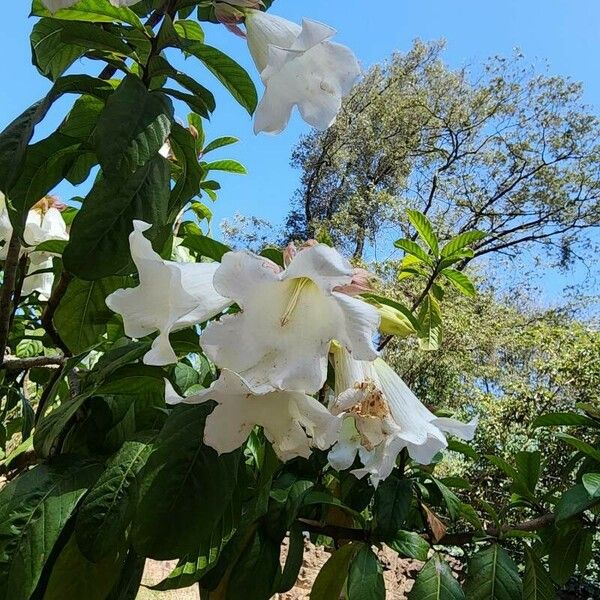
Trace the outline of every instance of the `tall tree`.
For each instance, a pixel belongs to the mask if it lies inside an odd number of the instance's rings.
[[[407,207],[422,210],[446,236],[476,228],[490,234],[475,245],[475,257],[494,252],[511,253],[525,244],[543,244],[559,251],[561,259],[567,263],[579,245],[590,241],[589,231],[600,224],[600,121],[582,101],[582,86],[563,77],[536,73],[518,54],[509,59],[494,57],[480,69],[451,70],[441,59],[443,44],[417,42],[408,54],[395,54],[387,63],[373,67],[348,97],[334,126],[325,132],[313,132],[303,137],[293,152],[292,164],[302,170],[301,184],[296,196],[296,207],[289,215],[286,231],[288,238],[313,237],[320,228],[326,228],[334,240],[357,258],[363,257],[368,243],[375,245],[389,227],[397,235],[404,220],[395,217]]]

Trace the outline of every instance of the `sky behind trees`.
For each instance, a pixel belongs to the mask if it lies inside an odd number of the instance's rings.
[[[415,38],[430,40],[443,38],[447,41],[446,60],[452,68],[470,64],[475,70],[487,57],[495,54],[510,55],[517,48],[541,70],[547,61],[549,72],[569,76],[584,83],[586,99],[596,111],[600,110],[600,80],[598,76],[600,53],[597,25],[600,21],[600,4],[595,0],[508,0],[502,2],[428,0],[276,0],[271,10],[289,19],[300,21],[303,16],[328,23],[339,31],[336,40],[351,47],[365,68],[388,57],[394,50],[407,51]],[[236,158],[247,166],[250,175],[244,177],[224,175],[219,201],[213,207],[215,229],[223,218],[232,216],[234,208],[278,223],[284,219],[289,209],[289,202],[297,186],[299,174],[289,166],[290,152],[298,137],[309,128],[296,115],[286,131],[275,138],[253,135],[251,119],[225,92],[217,95],[219,110],[207,130],[207,139],[241,131],[241,143],[221,151],[220,157]],[[27,19],[30,0],[13,0],[5,3],[0,29],[0,48],[6,84],[0,91],[0,129],[49,89],[50,83],[37,73],[31,64],[28,36],[34,21]],[[232,35],[225,28],[206,24],[206,42],[217,46],[237,59],[251,74],[256,75],[243,40]],[[52,109],[49,124],[55,124],[63,115],[69,98]],[[65,200],[74,194],[74,190],[63,184],[58,191]],[[98,73],[102,65],[92,63],[87,72]],[[176,109],[181,118],[185,117],[186,110],[181,106]],[[76,63],[72,69],[82,71],[82,63]]]

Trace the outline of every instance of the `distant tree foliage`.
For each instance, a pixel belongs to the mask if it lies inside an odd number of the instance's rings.
[[[289,239],[313,237],[325,227],[336,244],[341,244],[356,258],[363,257],[369,244],[376,246],[385,230],[392,228],[397,238],[403,220],[398,217],[408,207],[423,211],[446,236],[477,228],[490,234],[475,245],[475,257],[494,252],[513,253],[518,246],[537,243],[558,251],[560,259],[567,265],[580,245],[589,242],[588,232],[600,223],[600,121],[582,101],[582,86],[563,77],[536,73],[518,54],[511,58],[494,57],[480,69],[451,70],[442,60],[443,44],[417,42],[408,54],[396,54],[386,63],[373,67],[347,98],[334,126],[325,132],[313,132],[303,137],[293,152],[292,164],[302,171],[295,207],[287,219],[286,234]]]

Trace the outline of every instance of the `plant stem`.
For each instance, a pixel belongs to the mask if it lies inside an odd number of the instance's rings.
[[[2,288],[0,295],[0,366],[4,363],[5,354],[12,315],[12,303],[15,290],[18,266],[21,246],[18,234],[13,231],[8,246],[7,255],[4,264],[4,276]]]
[[[32,368],[47,367],[58,367],[63,365],[65,358],[60,356],[56,357],[45,357],[45,356],[25,358],[14,358],[10,356],[6,356],[3,365],[5,369],[15,371],[28,370]]]

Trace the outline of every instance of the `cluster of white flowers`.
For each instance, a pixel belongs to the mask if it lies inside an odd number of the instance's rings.
[[[254,132],[281,133],[288,124],[293,108],[297,106],[303,119],[316,129],[325,129],[333,123],[340,109],[343,96],[348,93],[361,72],[357,59],[349,48],[329,41],[336,33],[335,29],[321,23],[305,19],[302,26],[258,9],[263,3],[257,0],[233,0],[216,4],[217,16],[227,25],[235,26],[235,30],[244,33],[234,24],[238,20],[244,19],[249,50],[265,86],[265,92],[255,112]],[[75,5],[78,0],[41,0],[52,13]],[[141,0],[110,0],[111,4],[118,7],[134,5]]]
[[[59,209],[64,207],[55,198],[48,196],[36,204],[28,213],[24,229],[23,238],[26,246],[21,249],[21,254],[27,254],[29,259],[28,271],[24,280],[21,295],[26,296],[37,291],[42,300],[47,300],[51,293],[54,276],[52,272],[52,253],[45,251],[37,251],[35,247],[44,242],[52,240],[69,240],[66,224]],[[0,191],[0,242],[5,242],[0,251],[0,260],[5,261],[8,249],[8,244],[13,232],[13,228],[9,219],[5,196]]]
[[[284,269],[266,258],[246,251],[225,253],[221,263],[178,263],[162,259],[142,233],[151,226],[136,220],[130,239],[131,252],[139,272],[140,284],[135,288],[118,290],[107,298],[107,306],[122,315],[126,333],[133,338],[159,332],[143,362],[164,366],[177,360],[168,338],[169,332],[203,322],[221,314],[219,319],[210,321],[199,336],[202,350],[220,368],[220,376],[209,389],[183,399],[167,384],[167,402],[199,403],[212,400],[218,403],[206,422],[205,443],[221,453],[233,451],[244,443],[254,426],[260,425],[281,460],[309,456],[312,447],[330,449],[329,458],[334,469],[349,469],[358,454],[363,466],[353,472],[360,477],[368,474],[375,485],[390,474],[400,451],[405,447],[413,459],[426,464],[447,444],[444,431],[471,440],[476,422],[465,424],[453,419],[438,418],[425,408],[387,364],[379,358],[373,342],[381,320],[377,309],[360,298],[358,294],[365,289],[366,272],[355,269],[334,248],[312,241],[299,250],[290,245],[284,254]],[[314,396],[325,384],[329,359],[333,362],[336,376],[334,401],[326,408]],[[240,309],[224,315],[220,313],[234,304]]]

